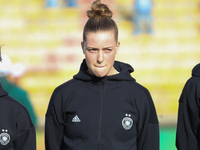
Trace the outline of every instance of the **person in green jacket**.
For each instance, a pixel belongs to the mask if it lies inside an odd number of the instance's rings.
[[[0,82],[3,88],[8,92],[9,96],[13,97],[15,99],[27,108],[31,117],[32,121],[35,127],[37,124],[37,117],[34,110],[33,105],[32,105],[28,94],[25,90],[21,88],[17,85],[9,81],[8,78],[9,75],[11,70],[12,63],[10,59],[7,55],[3,54],[2,55],[2,62],[0,64]]]

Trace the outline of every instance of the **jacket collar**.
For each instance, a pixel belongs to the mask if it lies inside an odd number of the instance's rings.
[[[79,71],[78,74],[75,75],[74,78],[75,79],[86,81],[98,81],[96,82],[103,80],[101,79],[105,79],[105,78],[109,80],[134,80],[135,82],[135,79],[131,77],[130,73],[131,73],[135,70],[128,64],[117,61],[114,62],[114,65],[115,69],[120,73],[115,75],[110,76],[106,76],[101,78],[94,76],[90,75],[87,71],[88,69],[85,58],[82,63]]]

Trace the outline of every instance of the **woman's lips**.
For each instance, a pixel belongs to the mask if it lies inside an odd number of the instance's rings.
[[[94,67],[100,68],[104,68],[106,66],[96,66]]]

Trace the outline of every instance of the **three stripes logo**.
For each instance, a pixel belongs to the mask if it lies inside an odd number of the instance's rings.
[[[81,122],[81,121],[77,115],[72,119],[72,122]]]

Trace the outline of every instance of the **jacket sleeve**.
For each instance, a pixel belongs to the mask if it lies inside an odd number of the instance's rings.
[[[199,88],[196,84],[196,82],[194,82],[191,80],[189,80],[185,85],[185,87],[184,87],[181,95],[179,101],[178,120],[177,125],[176,142],[176,146],[178,150],[189,150],[189,149],[193,150],[197,150],[198,148],[198,140],[199,142],[198,134],[199,136],[198,130],[200,121],[199,118],[199,98],[200,98],[198,94],[200,93],[198,88]]]
[[[36,137],[35,128],[31,120],[30,116],[28,112],[28,109],[27,111],[25,107],[24,109],[19,112],[18,113],[16,116],[17,123],[16,124],[17,130],[17,134],[14,141],[13,140],[15,146],[14,150],[36,150]]]
[[[45,124],[45,146],[46,150],[63,150],[64,148],[63,138],[64,132],[64,122],[62,118],[62,100],[61,95],[60,95],[55,92],[54,92],[50,100],[50,102],[47,110]]]
[[[140,100],[139,104],[137,104],[139,116],[137,126],[138,141],[137,146],[138,144],[138,150],[159,150],[159,123],[158,121],[156,112],[153,101],[148,90],[145,90],[145,94],[142,94],[141,98],[140,96]]]

